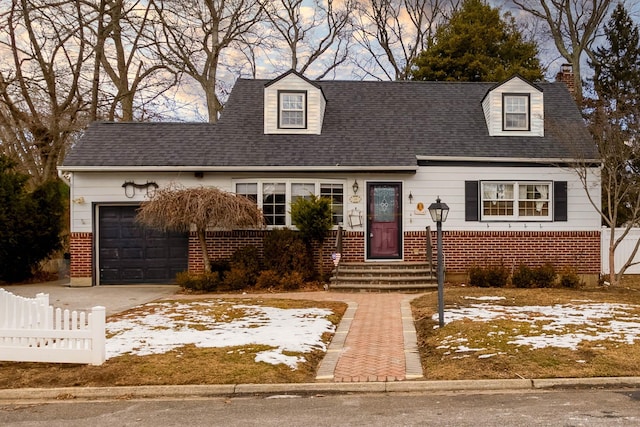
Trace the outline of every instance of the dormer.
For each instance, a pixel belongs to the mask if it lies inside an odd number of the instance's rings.
[[[319,85],[309,80],[294,70],[291,70],[266,84],[264,91],[264,134],[321,134],[326,103],[326,99]]]
[[[519,76],[515,76],[510,79],[491,88],[483,99],[482,105],[488,130],[490,136],[544,136],[544,102],[542,89]]]

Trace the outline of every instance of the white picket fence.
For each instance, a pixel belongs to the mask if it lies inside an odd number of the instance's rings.
[[[640,237],[640,228],[633,228],[621,243],[616,250],[615,257],[615,269],[618,271],[630,256],[636,243]],[[608,257],[609,241],[611,233],[611,229],[602,227],[601,236],[601,269],[603,274],[608,274],[609,270],[609,261]],[[640,274],[640,264],[630,266],[627,270],[625,274]],[[618,238],[625,230],[621,228],[617,228],[615,231],[615,237]],[[633,261],[635,262],[640,262],[640,250]]]
[[[49,295],[40,293],[34,298],[25,298],[13,294],[0,287],[0,360],[9,361],[66,363],[80,363],[98,365],[104,363],[106,356],[105,324],[106,320],[105,307],[99,306],[93,307],[89,313],[57,309],[49,305]]]

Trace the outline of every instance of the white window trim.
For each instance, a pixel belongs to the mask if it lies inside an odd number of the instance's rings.
[[[553,181],[501,181],[480,181],[480,209],[481,221],[510,221],[533,222],[549,222],[553,221]],[[513,215],[484,215],[484,200],[485,202],[484,188],[484,184],[500,184],[513,185],[513,189],[514,193],[513,198]],[[549,207],[547,216],[519,216],[519,201],[520,193],[519,189],[520,185],[546,185],[548,189],[547,201]]]
[[[529,131],[531,127],[531,115],[530,94],[526,93],[504,93],[502,101],[503,125],[503,131],[509,132],[512,131]],[[525,100],[525,127],[507,127],[507,115],[506,100],[509,98],[521,98]]]
[[[278,92],[278,128],[283,129],[307,129],[307,91],[282,90]],[[285,110],[283,104],[284,95],[302,95],[302,110],[295,109],[291,109]],[[302,124],[298,125],[288,124],[283,124],[283,111],[296,111],[294,112],[302,111]]]
[[[263,207],[263,184],[274,183],[285,183],[285,202],[286,206],[285,225],[267,225],[267,229],[288,228],[295,228],[295,225],[292,224],[290,210],[292,199],[292,184],[313,184],[315,188],[314,195],[320,196],[321,184],[338,184],[342,185],[343,191],[342,216],[343,222],[346,214],[346,196],[347,198],[346,180],[320,179],[286,179],[271,178],[267,179],[240,179],[232,181],[232,186],[234,193],[238,184],[257,184],[257,200],[258,206],[262,211]],[[333,229],[337,229],[338,225],[334,225]]]

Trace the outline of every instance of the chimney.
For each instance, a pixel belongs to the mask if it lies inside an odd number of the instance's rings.
[[[560,70],[556,76],[556,81],[561,82],[566,84],[569,91],[573,94],[575,94],[575,89],[574,76],[573,72],[572,65],[567,63],[561,65]]]

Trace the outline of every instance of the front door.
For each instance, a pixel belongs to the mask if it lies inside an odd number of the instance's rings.
[[[372,182],[367,184],[367,234],[368,238],[367,247],[367,259],[402,259],[402,228],[401,183],[396,182],[390,183],[380,183]]]

